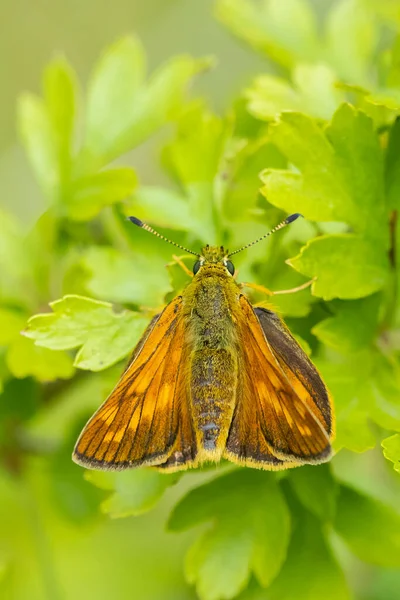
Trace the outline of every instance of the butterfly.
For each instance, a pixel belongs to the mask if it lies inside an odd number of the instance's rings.
[[[72,460],[87,468],[105,470],[151,466],[168,473],[198,466],[207,461],[218,462],[225,459],[244,466],[273,470],[326,462],[332,455],[331,443],[334,435],[334,419],[332,399],[318,371],[277,314],[265,308],[253,307],[235,278],[235,268],[230,258],[242,249],[229,254],[223,247],[205,247],[197,254],[169,240],[135,217],[129,217],[133,223],[196,256],[192,279],[180,295],[171,301],[162,312],[153,318],[135,349],[129,363],[113,391],[85,426],[75,446]],[[245,249],[300,217],[295,213]]]

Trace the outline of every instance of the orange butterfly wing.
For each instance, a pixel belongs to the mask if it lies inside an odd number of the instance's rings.
[[[175,470],[185,464],[194,462],[197,453],[195,436],[193,430],[185,373],[187,346],[185,342],[185,327],[181,312],[182,299],[178,297],[169,304],[160,315],[154,318],[134,351],[131,361],[114,390],[87,424],[77,442],[73,457],[76,462],[88,468],[103,469],[117,469],[166,464],[166,469]]]
[[[232,461],[268,469],[280,469],[307,463],[319,463],[328,460],[331,454],[330,440],[333,434],[332,429],[331,405],[328,393],[317,371],[279,318],[272,311],[255,310],[245,297],[241,296],[239,300],[243,314],[238,323],[239,329],[240,350],[238,400],[226,446],[225,456]]]

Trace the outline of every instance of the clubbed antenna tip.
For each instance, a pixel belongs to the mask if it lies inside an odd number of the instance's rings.
[[[298,218],[304,216],[299,213],[295,213],[290,215],[284,220],[276,226],[270,231],[265,234],[256,240],[240,248],[229,254],[229,258],[230,257],[258,243],[277,231],[285,227],[294,221]]]
[[[129,220],[136,225],[140,227],[143,227],[144,223],[140,220],[137,218],[133,216],[129,216],[128,218],[127,216],[127,220]]]
[[[294,213],[286,218],[285,221],[286,224],[289,224],[296,220],[298,218],[304,216],[300,213]]]
[[[199,258],[199,254],[194,252],[179,244],[170,240],[161,234],[139,219],[133,216],[130,216],[126,218],[134,224],[142,228],[150,233],[174,246],[179,248]]]

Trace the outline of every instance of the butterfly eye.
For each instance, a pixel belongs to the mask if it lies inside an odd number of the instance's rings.
[[[231,261],[227,261],[225,266],[231,275],[233,276],[235,271],[235,268],[232,262]]]
[[[196,261],[193,267],[193,272],[195,276],[198,272],[201,266],[201,262],[199,260],[197,261]]]

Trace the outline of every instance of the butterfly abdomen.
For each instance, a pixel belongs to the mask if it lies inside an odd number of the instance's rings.
[[[192,413],[198,437],[198,444],[201,455],[200,460],[219,460],[224,449],[235,405],[237,381],[237,369],[236,334],[230,304],[229,293],[221,280],[224,274],[212,271],[210,275],[203,277],[193,287],[194,305],[191,330],[193,345],[190,362],[191,396]]]

